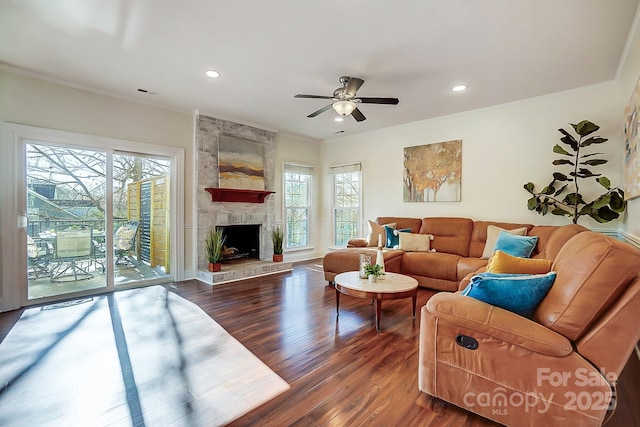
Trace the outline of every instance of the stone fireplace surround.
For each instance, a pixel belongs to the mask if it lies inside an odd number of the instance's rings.
[[[265,274],[291,268],[291,264],[278,266],[270,262],[273,251],[271,239],[271,232],[275,224],[275,203],[273,195],[268,196],[263,203],[237,202],[212,202],[211,196],[204,188],[219,187],[218,151],[220,135],[226,135],[263,143],[263,153],[265,190],[275,192],[275,133],[249,126],[201,115],[197,119],[196,141],[197,149],[197,240],[198,278],[208,282],[208,277],[199,272],[207,270],[208,259],[207,259],[204,241],[206,234],[217,226],[242,225],[259,224],[259,255],[261,260],[269,261],[269,265],[260,268],[252,267],[245,272],[236,272],[232,275],[222,276],[222,281],[235,280],[255,275]],[[214,276],[212,282],[218,282]]]

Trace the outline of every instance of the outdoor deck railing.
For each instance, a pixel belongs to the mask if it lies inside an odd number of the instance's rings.
[[[27,234],[32,237],[38,237],[42,233],[49,231],[52,232],[58,229],[68,228],[73,226],[82,227],[80,228],[88,227],[92,228],[95,232],[100,231],[104,232],[105,226],[105,221],[101,219],[96,220],[29,220],[27,227]],[[113,219],[113,225],[115,231],[121,226],[127,223],[127,219]]]

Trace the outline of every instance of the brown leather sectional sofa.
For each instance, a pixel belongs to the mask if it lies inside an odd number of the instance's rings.
[[[587,228],[578,225],[560,226],[535,226],[531,224],[524,224],[482,221],[474,221],[468,218],[437,217],[417,218],[389,217],[377,217],[376,222],[381,225],[396,222],[396,229],[405,229],[410,228],[412,233],[430,234],[434,236],[430,246],[437,252],[407,252],[391,249],[384,249],[385,270],[405,274],[417,279],[420,286],[437,290],[450,291],[457,291],[463,279],[487,265],[487,260],[481,258],[487,237],[487,227],[491,225],[510,230],[523,227],[527,227],[527,235],[536,235],[539,239],[531,258],[554,259],[557,253],[567,240]],[[326,254],[323,261],[324,279],[332,283],[336,275],[343,272],[359,270],[359,253],[371,253],[375,258],[376,248],[367,248],[365,239],[351,239],[347,248]]]
[[[555,282],[530,319],[456,292],[440,292],[430,298],[421,311],[418,377],[421,391],[508,426],[600,426],[615,408],[617,379],[640,338],[640,251],[630,245],[577,225],[569,225],[558,227],[482,222],[459,218],[378,218],[378,223],[398,222],[398,229],[413,223],[412,230],[434,234],[433,246],[438,253],[405,253],[389,250],[384,257],[390,261],[387,269],[416,277],[422,286],[451,291],[461,289],[466,285],[469,272],[482,267],[487,261],[480,259],[488,225],[492,224],[509,229],[528,226],[528,234],[540,237],[533,257],[553,260],[552,270],[556,272]],[[325,278],[330,281],[343,269],[357,269],[357,254],[364,248],[352,248],[327,254],[325,258]]]

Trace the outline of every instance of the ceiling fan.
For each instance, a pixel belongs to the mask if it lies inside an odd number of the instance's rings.
[[[364,80],[356,77],[342,76],[338,79],[343,86],[336,89],[332,96],[296,94],[293,98],[329,99],[335,101],[308,115],[307,117],[312,118],[332,108],[340,115],[345,116],[352,115],[357,122],[366,120],[366,118],[357,106],[358,103],[398,105],[399,101],[398,98],[364,97],[356,97],[356,91],[363,85]]]

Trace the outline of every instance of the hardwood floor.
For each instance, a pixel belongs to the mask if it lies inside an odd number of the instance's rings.
[[[291,385],[291,389],[232,423],[236,426],[253,425],[288,425],[321,426],[330,425],[477,426],[493,426],[497,424],[420,392],[417,385],[419,318],[411,318],[411,299],[383,301],[381,332],[375,331],[375,307],[365,300],[344,296],[340,299],[340,315],[336,319],[335,304],[335,290],[324,282],[321,266],[318,261],[296,264],[293,272],[220,285],[213,288],[195,280],[166,285],[173,291],[198,305],[233,336]],[[634,355],[620,377],[618,409],[606,426],[625,427],[640,425],[640,363]],[[0,339],[5,336],[19,317],[21,310],[0,314]],[[418,307],[422,307],[433,293],[421,288],[418,294]]]

